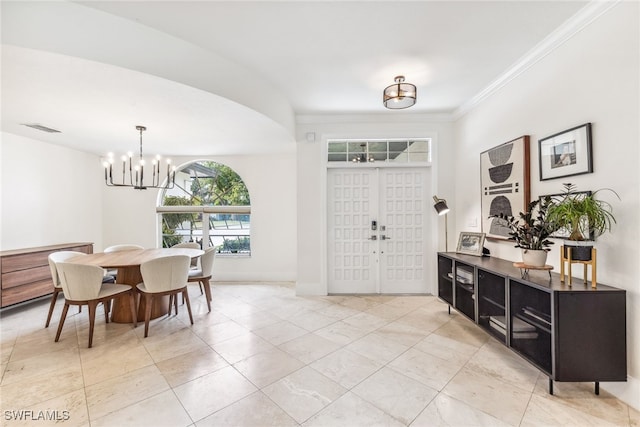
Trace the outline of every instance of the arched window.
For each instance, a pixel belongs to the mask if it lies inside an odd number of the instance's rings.
[[[196,242],[203,248],[216,246],[220,254],[237,254],[250,255],[250,216],[251,210],[249,192],[239,175],[228,166],[211,161],[197,161],[183,166],[176,172],[175,187],[165,191],[161,196],[161,205],[156,208],[160,217],[162,246],[167,247],[186,242]]]

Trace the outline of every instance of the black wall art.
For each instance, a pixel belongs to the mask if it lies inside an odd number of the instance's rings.
[[[481,169],[481,194],[482,230],[488,239],[509,239],[509,230],[505,221],[492,216],[502,214],[516,217],[520,212],[524,212],[530,200],[530,189],[529,178],[530,174],[529,145],[529,136],[525,135],[490,149],[481,153],[480,157]]]

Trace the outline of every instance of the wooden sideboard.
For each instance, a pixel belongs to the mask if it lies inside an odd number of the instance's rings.
[[[93,243],[80,242],[82,243],[70,243],[4,251],[0,252],[0,307],[5,307],[49,294],[53,293],[53,286],[48,261],[48,255],[54,252],[70,250],[86,253],[93,253]]]

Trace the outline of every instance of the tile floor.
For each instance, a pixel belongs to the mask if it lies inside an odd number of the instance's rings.
[[[32,418],[59,417],[63,426],[406,426],[572,426],[640,426],[640,413],[603,391],[595,397],[591,383],[556,383],[554,397],[547,394],[547,378],[457,313],[448,314],[446,305],[431,296],[353,296],[297,297],[291,284],[214,284],[211,314],[196,285],[189,288],[196,322],[190,327],[184,305],[178,315],[153,320],[148,338],[143,338],[143,327],[110,323],[98,316],[93,349],[87,349],[88,328],[87,309],[78,314],[72,307],[59,343],[53,342],[63,301],[59,300],[50,329],[43,328],[49,301],[40,301],[1,313],[1,423],[8,426],[31,425],[45,426],[55,421],[14,420],[19,415]]]

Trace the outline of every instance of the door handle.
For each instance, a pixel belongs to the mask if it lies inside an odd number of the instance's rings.
[[[387,235],[382,235],[380,236],[381,240],[391,240],[391,238],[386,236]]]
[[[377,236],[376,235],[372,235],[369,239],[368,237],[368,240],[377,240]]]

